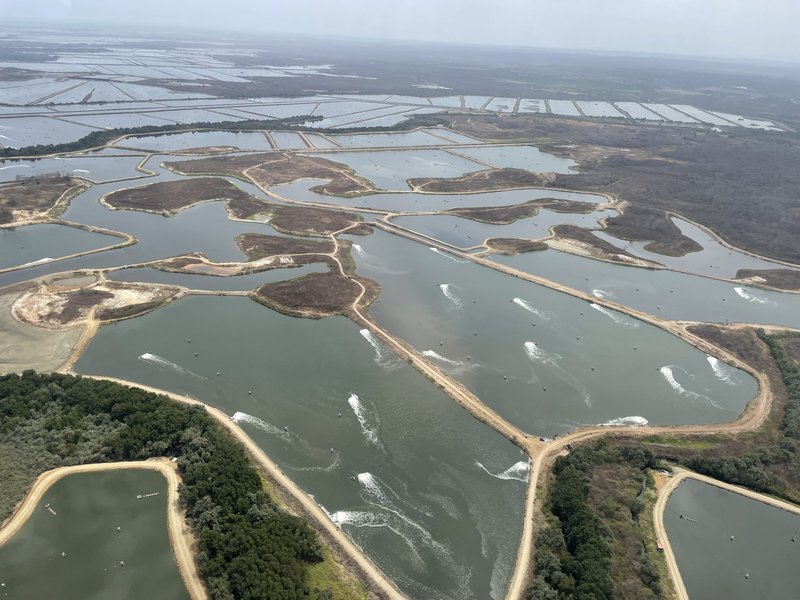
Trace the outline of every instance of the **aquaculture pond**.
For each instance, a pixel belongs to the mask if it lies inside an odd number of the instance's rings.
[[[353,242],[358,273],[379,282],[383,292],[369,310],[382,326],[404,339],[479,396],[485,402],[522,429],[538,435],[560,434],[582,424],[680,424],[719,423],[734,420],[756,393],[757,384],[750,375],[710,357],[667,332],[601,306],[506,275],[379,230],[371,236]]]
[[[56,258],[89,251],[122,243],[124,238],[92,232],[70,226],[55,224],[42,224],[0,228],[0,270],[35,263],[46,263]]]
[[[796,568],[800,560],[800,538],[796,537],[800,527],[800,516],[697,480],[688,479],[681,482],[668,501],[664,513],[664,524],[683,580],[691,600],[746,600],[761,599],[768,600],[796,598],[800,583],[800,571]]]
[[[553,250],[511,256],[493,256],[492,260],[588,293],[598,294],[625,305],[669,319],[711,322],[739,322],[782,325],[800,329],[800,295],[778,292],[667,270],[654,270],[618,265]]]
[[[298,482],[405,592],[415,598],[500,599],[511,574],[522,524],[522,509],[528,471],[527,459],[515,446],[475,419],[404,362],[388,352],[372,335],[341,316],[318,321],[293,318],[278,314],[246,298],[191,297],[147,315],[102,328],[76,366],[79,373],[109,375],[193,396],[226,411],[294,480]]]
[[[143,136],[132,136],[118,142],[116,146],[139,149],[156,152],[175,151],[205,147],[233,147],[242,150],[269,150],[271,147],[265,135],[260,132],[205,131]]]
[[[2,593],[9,598],[37,600],[48,598],[67,600],[89,600],[155,598],[170,600],[189,599],[172,552],[167,531],[167,483],[161,473],[132,469],[69,475],[55,483],[45,494],[22,530],[0,549],[0,580],[3,584]]]

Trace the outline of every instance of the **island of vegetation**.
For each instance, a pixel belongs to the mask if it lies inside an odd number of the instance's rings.
[[[56,218],[66,207],[71,199],[86,189],[87,185],[77,179],[55,175],[18,179],[20,180],[0,186],[0,225],[36,220],[43,220]]]

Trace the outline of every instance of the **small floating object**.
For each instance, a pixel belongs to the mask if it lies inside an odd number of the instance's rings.
[[[284,431],[287,432],[288,432],[288,426],[284,426]]]
[[[582,312],[580,312],[581,317],[583,315],[585,314]]]
[[[749,579],[750,578],[750,574],[748,573],[745,574],[745,579]]]
[[[638,348],[639,347],[635,346],[634,345],[633,350],[638,350]]]
[[[66,557],[66,552],[62,552],[61,554],[62,558],[65,557]]]
[[[137,494],[136,498],[138,499],[142,499],[142,495],[141,494]]]
[[[503,379],[507,381],[507,376],[505,375],[504,374]]]
[[[591,367],[591,370],[594,371],[595,371],[595,367]]]
[[[220,372],[218,372],[220,371],[216,372],[216,376],[220,376]]]
[[[733,534],[732,536],[731,534],[730,541],[734,541],[735,538]]]
[[[478,332],[476,331],[474,331],[474,336],[477,336]]]
[[[469,354],[467,357],[468,362],[469,361],[471,361],[471,357]]]
[[[199,355],[196,351],[194,354],[195,357],[198,357]]]
[[[124,561],[120,561],[120,563],[119,563],[121,567],[124,567],[125,566],[125,562]]]
[[[51,503],[48,503],[44,505],[45,510],[46,509],[49,509],[51,505],[49,504]]]
[[[119,525],[117,528],[118,533],[119,532],[121,532],[121,528]]]
[[[546,393],[547,389],[546,387],[545,387],[542,388]]]
[[[252,390],[248,390],[248,395],[252,395]]]
[[[438,342],[440,343],[440,346],[443,346],[443,341]]]
[[[192,341],[193,340],[189,339],[188,338],[187,343],[191,343]]]
[[[578,340],[582,339],[578,336],[577,338],[576,336],[576,340],[580,341]]]
[[[335,452],[334,448],[332,447],[331,446],[330,451],[331,454]]]
[[[338,418],[341,418],[342,416],[341,412],[338,413]]]
[[[356,481],[356,477],[355,476],[351,476],[350,479],[352,481]]]

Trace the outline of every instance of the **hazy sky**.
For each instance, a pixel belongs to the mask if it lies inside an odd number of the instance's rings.
[[[0,0],[0,26],[4,19],[54,19],[70,22],[91,20],[145,25],[152,19],[157,23],[265,32],[302,33],[340,37],[378,37],[395,40],[423,40],[546,47],[750,58],[765,58],[800,62],[800,0],[129,0]]]

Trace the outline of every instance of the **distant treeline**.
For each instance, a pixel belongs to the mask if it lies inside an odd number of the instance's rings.
[[[34,145],[21,148],[4,147],[0,149],[0,158],[36,156],[59,153],[74,152],[102,146],[123,135],[165,134],[189,130],[214,130],[247,131],[276,128],[293,129],[300,123],[322,120],[321,116],[302,115],[288,118],[278,119],[231,121],[215,122],[198,122],[187,124],[175,124],[121,128],[94,131],[73,142],[58,144]]]
[[[280,599],[284,600],[329,598],[331,590],[308,590],[307,566],[324,560],[319,540],[306,522],[283,511],[264,490],[262,479],[240,444],[201,408],[184,405],[152,393],[110,382],[59,374],[40,374],[28,370],[21,375],[0,376],[0,475],[4,483],[0,492],[0,519],[7,516],[40,471],[58,466],[94,462],[142,460],[152,457],[176,457],[181,478],[180,497],[197,542],[199,570],[214,600]]]

